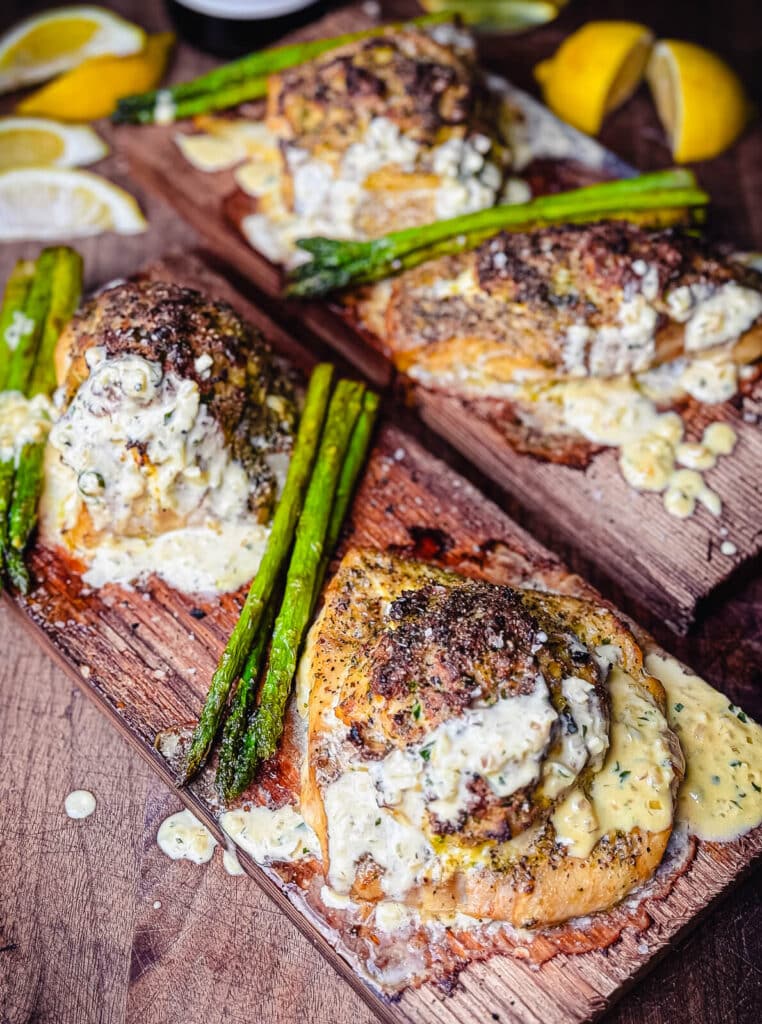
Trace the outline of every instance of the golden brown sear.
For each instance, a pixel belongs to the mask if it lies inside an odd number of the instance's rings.
[[[606,377],[646,370],[686,352],[686,320],[697,302],[729,284],[762,293],[762,274],[726,259],[704,241],[679,229],[652,231],[623,221],[587,225],[551,227],[524,233],[498,235],[470,253],[430,262],[398,276],[386,289],[371,289],[356,302],[360,318],[383,337],[400,369],[414,368],[434,385],[449,378],[458,365],[483,368],[486,387],[519,379],[523,374],[532,378],[559,379],[584,376]],[[733,344],[745,362],[762,352],[762,321],[758,316]]]

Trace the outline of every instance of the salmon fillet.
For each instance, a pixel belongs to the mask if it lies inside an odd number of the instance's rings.
[[[729,348],[739,362],[749,362],[762,355],[762,273],[730,261],[701,240],[679,229],[651,231],[623,221],[547,228],[519,234],[500,234],[471,252],[426,263],[395,278],[391,284],[347,299],[362,323],[381,337],[398,367],[434,387],[458,390],[457,379],[466,380],[460,390],[484,396],[514,382],[612,376],[643,372],[679,356],[696,357]],[[717,297],[726,296],[725,309]],[[694,318],[706,310],[700,322]]]
[[[555,833],[554,816],[576,792],[595,802],[596,786],[605,785],[610,742],[619,751],[615,719],[622,700],[634,700],[659,723],[654,734],[668,764],[671,794],[683,771],[679,747],[664,718],[664,694],[660,684],[643,671],[641,651],[629,629],[609,611],[579,599],[488,584],[375,551],[355,550],[348,552],[327,591],[324,606],[311,631],[300,669],[300,701],[307,718],[307,758],[300,795],[303,814],[320,839],[330,884],[362,901],[398,899],[434,919],[458,912],[524,926],[545,926],[610,907],[651,877],[662,858],[671,830],[671,815],[661,816],[658,831],[641,826],[606,831],[585,856],[572,855]],[[616,674],[616,706],[611,706],[609,672]],[[605,656],[616,650],[615,669]]]
[[[168,478],[166,455],[170,441],[183,448],[193,429],[199,437],[187,441],[197,448],[186,457],[197,464],[188,469],[188,478],[199,482],[221,464],[222,454],[208,443],[213,426],[218,428],[228,457],[245,471],[245,507],[263,522],[269,518],[277,493],[276,466],[287,459],[298,412],[293,380],[273,356],[263,338],[226,303],[213,301],[196,291],[166,282],[127,281],[102,291],[80,309],[62,333],[56,349],[56,370],[63,397],[63,421],[97,367],[116,366],[127,358],[137,358],[140,368],[130,389],[136,394],[147,385],[141,376],[152,366],[152,387],[156,392],[171,379],[171,388],[191,387],[189,420],[179,442],[169,436],[168,428],[186,413],[181,405],[171,403],[153,437],[151,402],[128,417],[123,452],[114,451],[124,467],[100,487],[118,487],[129,471],[137,470],[146,487],[133,487],[124,497],[125,520],[118,528],[112,522],[107,530],[94,524],[91,509],[103,510],[105,502],[81,503],[76,521],[67,528],[68,541],[92,547],[110,533],[132,536],[156,535],[193,523],[207,513],[180,501],[177,506],[158,500],[152,483],[163,475]],[[108,424],[115,437],[114,417],[132,397],[122,392],[124,381],[114,378],[86,402],[94,423]],[[183,482],[181,473],[172,487],[182,497]],[[197,425],[201,418],[208,425],[203,437]],[[152,438],[151,444],[141,439],[141,432]],[[65,442],[62,457],[71,449]]]

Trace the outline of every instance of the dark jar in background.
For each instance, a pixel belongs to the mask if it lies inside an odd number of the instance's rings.
[[[166,6],[178,34],[192,45],[203,51],[223,57],[234,57],[260,49],[288,33],[316,19],[333,5],[327,0],[165,0]]]

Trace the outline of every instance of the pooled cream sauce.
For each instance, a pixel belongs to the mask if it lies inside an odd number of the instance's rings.
[[[722,503],[720,495],[709,487],[703,475],[714,467],[720,457],[732,453],[738,437],[730,425],[718,421],[709,425],[699,442],[684,442],[684,425],[681,416],[674,412],[659,412],[653,402],[626,377],[620,381],[594,380],[575,381],[552,386],[562,402],[564,421],[592,442],[619,448],[619,467],[623,477],[634,490],[662,493],[665,511],[679,518],[686,518],[694,513],[698,502],[714,516],[721,515]]]
[[[629,832],[636,828],[656,833],[670,827],[672,820],[672,801],[670,791],[674,773],[667,737],[667,721],[653,700],[644,695],[625,672],[615,664],[611,670],[608,683],[611,699],[611,732],[608,753],[600,772],[593,776],[587,794],[577,787],[558,805],[552,817],[557,839],[573,857],[587,857],[600,838],[612,831]]]
[[[677,796],[677,819],[686,823],[691,833],[702,839],[714,841],[730,841],[762,823],[762,728],[725,696],[699,677],[688,672],[673,658],[650,654],[646,658],[646,669],[661,681],[667,694],[669,723],[679,739],[686,758],[686,774]]]
[[[164,854],[174,860],[183,859],[200,865],[206,863],[212,858],[217,842],[209,831],[187,808],[168,817],[161,823],[157,835],[157,844]]]
[[[247,853],[260,865],[273,861],[290,862],[310,856],[319,856],[320,848],[316,835],[293,806],[286,805],[275,810],[262,806],[255,806],[248,809],[238,809],[224,813],[220,819],[221,827],[234,843]]]

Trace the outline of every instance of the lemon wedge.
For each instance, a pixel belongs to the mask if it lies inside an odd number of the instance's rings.
[[[108,147],[92,129],[86,126],[67,126],[54,121],[40,118],[0,116],[0,172],[21,167],[37,166],[70,167],[93,163],[108,155]]]
[[[0,37],[0,93],[10,91],[24,85],[43,81],[77,65],[87,58],[103,54],[126,55],[140,51],[144,46],[145,34],[141,28],[98,6],[70,6],[44,12],[26,19]]]
[[[0,241],[27,239],[47,240],[68,237],[81,237],[112,231],[122,234],[140,233],[146,229],[147,224],[135,199],[122,189],[106,179],[85,171],[54,168],[36,167],[0,173]]]
[[[750,105],[739,78],[731,68],[715,54],[693,43],[673,40],[661,40],[654,47],[646,72],[660,119],[670,142],[674,159],[678,162],[699,161],[715,157],[733,143],[745,126],[750,116]]]
[[[591,21],[565,39],[554,55],[536,66],[534,74],[542,89],[545,102],[557,116],[582,131],[595,136],[600,130],[604,117],[627,100],[641,82],[653,42],[653,36],[649,29],[641,24],[625,21]]]
[[[22,100],[16,108],[19,113],[58,118],[67,121],[87,121],[109,116],[115,110],[118,99],[124,96],[149,91],[158,85],[165,71],[174,38],[172,32],[149,36],[142,52],[126,57],[101,56],[89,59]]]

